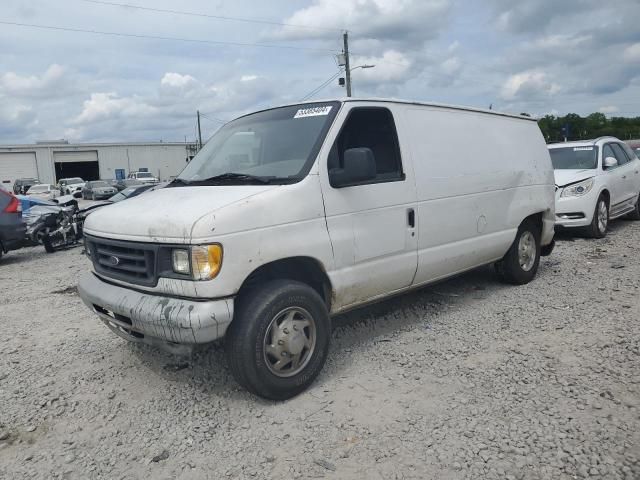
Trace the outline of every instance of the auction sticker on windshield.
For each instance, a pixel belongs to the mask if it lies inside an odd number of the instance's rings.
[[[320,107],[315,107],[300,109],[297,111],[294,117],[295,119],[308,117],[321,116],[325,116],[329,114],[333,106],[318,106]]]

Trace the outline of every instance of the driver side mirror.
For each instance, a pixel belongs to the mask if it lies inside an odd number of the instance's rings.
[[[603,166],[605,170],[606,169],[612,168],[618,166],[618,162],[616,158],[614,157],[606,157],[603,162]]]
[[[332,187],[337,188],[348,186],[372,180],[376,178],[376,164],[373,152],[370,148],[351,148],[344,151],[344,157],[343,168],[334,168],[329,171],[329,179]]]

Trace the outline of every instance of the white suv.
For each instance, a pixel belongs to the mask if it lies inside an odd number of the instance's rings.
[[[583,227],[591,237],[600,238],[605,236],[609,220],[627,215],[636,220],[640,219],[640,161],[630,147],[614,137],[602,137],[598,139],[554,144],[548,145],[554,169],[556,188],[556,225],[564,227]]]

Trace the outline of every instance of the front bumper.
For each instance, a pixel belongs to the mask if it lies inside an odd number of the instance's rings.
[[[138,341],[166,348],[167,344],[190,345],[208,343],[223,337],[233,316],[233,298],[203,301],[197,301],[172,297],[147,294],[105,282],[93,273],[89,273],[81,277],[78,287],[79,294],[84,303],[113,331],[128,340]]]
[[[556,199],[556,225],[564,227],[581,227],[588,226],[591,222],[593,217],[597,195],[592,191],[586,195],[579,197],[560,197],[558,192]]]

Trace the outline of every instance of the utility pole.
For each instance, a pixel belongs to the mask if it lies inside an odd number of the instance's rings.
[[[197,123],[198,133],[199,145],[199,149],[203,148],[202,147],[202,137],[201,132],[200,117],[200,113],[198,109],[197,111]]]
[[[351,78],[350,63],[348,41],[348,33],[346,30],[343,35],[344,46],[345,64],[345,75],[346,85],[347,97],[351,97],[352,92],[351,89]]]

